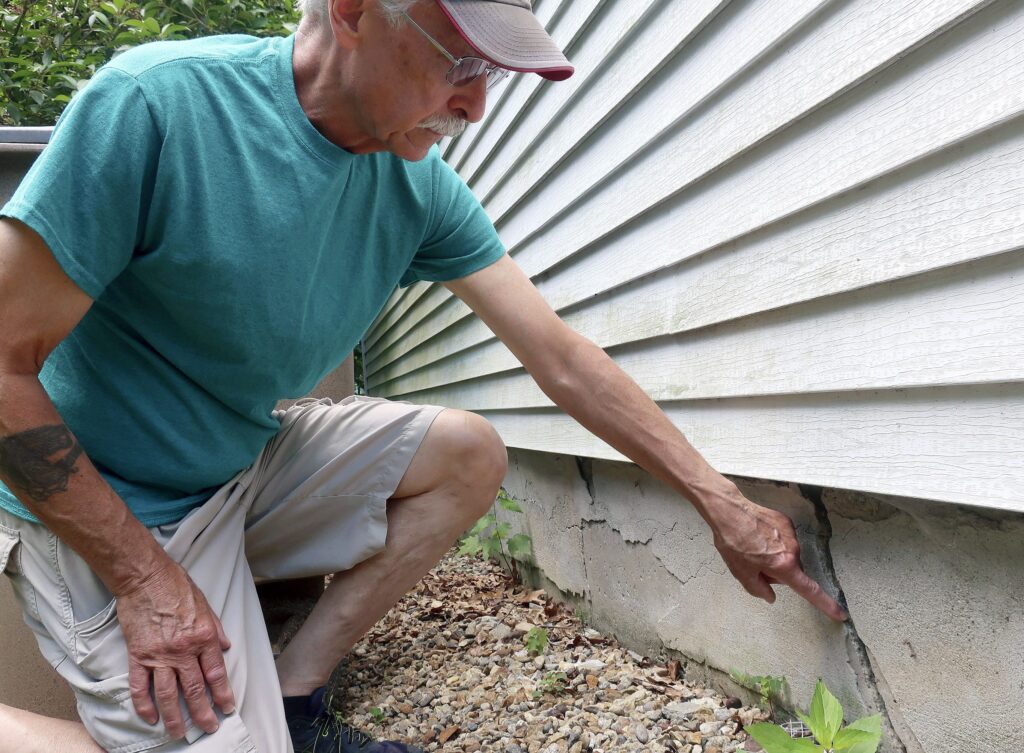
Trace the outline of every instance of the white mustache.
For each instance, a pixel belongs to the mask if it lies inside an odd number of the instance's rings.
[[[425,129],[433,131],[445,137],[455,137],[461,135],[464,131],[468,124],[465,120],[455,117],[433,116],[426,119],[419,124],[419,127]]]

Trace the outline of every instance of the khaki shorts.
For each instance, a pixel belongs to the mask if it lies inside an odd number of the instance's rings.
[[[129,693],[127,654],[112,595],[77,554],[45,528],[0,511],[0,567],[8,576],[44,656],[75,690],[80,717],[95,740],[110,753],[157,751],[164,753],[290,753],[292,748],[285,723],[277,674],[253,579],[297,578],[346,570],[384,549],[387,530],[386,504],[399,484],[430,425],[442,409],[356,396],[335,405],[329,400],[303,401],[278,415],[282,428],[251,466],[222,487],[210,500],[177,523],[150,529],[169,555],[187,569],[221,619],[232,646],[224,655],[238,711],[225,719],[216,733],[207,736],[189,722],[186,740],[170,741],[161,722],[151,727],[136,715]]]

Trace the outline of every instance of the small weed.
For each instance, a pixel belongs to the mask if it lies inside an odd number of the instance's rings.
[[[588,612],[581,606],[576,606],[574,610],[574,614],[577,621],[582,625],[586,626],[589,622],[590,616]]]
[[[862,718],[843,728],[844,715],[840,703],[828,690],[820,679],[813,694],[809,715],[797,714],[814,736],[814,740],[804,737],[794,739],[781,727],[767,723],[755,724],[747,727],[747,732],[769,753],[876,753],[881,739],[881,729],[880,714]]]
[[[517,560],[528,556],[531,552],[531,541],[529,536],[525,534],[511,535],[511,524],[497,521],[496,512],[491,512],[480,519],[461,540],[458,551],[459,555],[501,559],[511,572],[514,579],[520,581]],[[522,509],[515,500],[510,497],[503,487],[496,498],[496,504],[508,512],[522,513]]]
[[[535,626],[528,631],[525,637],[525,642],[527,650],[531,655],[536,656],[542,655],[546,652],[549,642],[549,638],[546,628]]]
[[[547,672],[540,681],[537,688],[533,692],[533,698],[538,699],[546,694],[555,695],[561,694],[566,690],[568,681],[566,673],[558,671]]]
[[[770,712],[774,717],[774,704],[780,702],[788,692],[788,683],[784,677],[767,675],[750,675],[732,669],[729,674],[737,683],[757,693],[761,700],[762,705],[767,705]]]
[[[384,724],[385,715],[382,709],[378,707],[374,707],[369,710],[369,713],[375,724]]]

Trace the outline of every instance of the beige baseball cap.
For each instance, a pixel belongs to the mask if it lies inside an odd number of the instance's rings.
[[[574,73],[573,67],[533,13],[531,0],[436,0],[457,30],[480,55],[498,65],[513,71],[533,72],[549,80],[564,80]]]

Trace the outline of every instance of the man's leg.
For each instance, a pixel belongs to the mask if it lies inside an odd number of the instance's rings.
[[[90,737],[81,723],[46,717],[19,709],[0,704],[0,753],[103,753],[102,749]]]
[[[463,411],[445,410],[436,417],[387,506],[388,531],[384,550],[335,577],[307,620],[276,661],[284,696],[304,695],[325,684],[334,668],[363,635],[440,560],[456,539],[491,507],[506,471],[507,455],[501,439],[483,418]]]

